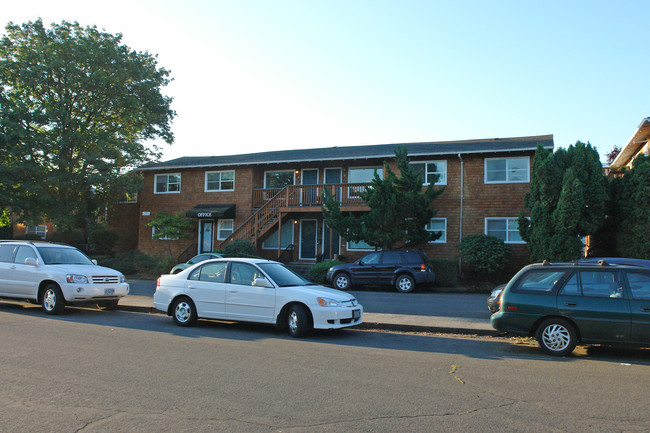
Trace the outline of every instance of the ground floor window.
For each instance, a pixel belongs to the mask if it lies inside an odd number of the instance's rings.
[[[446,218],[432,218],[426,228],[427,231],[441,233],[440,237],[434,241],[431,241],[431,243],[446,243],[446,222],[447,224]]]
[[[506,243],[524,243],[519,233],[518,226],[518,218],[514,217],[508,217],[504,218],[485,218],[485,234],[489,236],[493,236],[502,240]]]
[[[290,245],[294,243],[294,221],[288,221],[282,224],[281,233],[281,249],[286,249]],[[266,240],[263,241],[262,246],[263,249],[278,249],[278,231],[276,228],[269,236]]]
[[[36,225],[34,226],[27,226],[26,230],[26,234],[34,234],[38,236],[42,239],[46,239],[47,231],[47,226],[45,225]]]
[[[224,240],[230,236],[233,232],[234,220],[230,219],[218,219],[217,238],[219,240]]]
[[[179,238],[177,237],[171,237],[166,235],[158,238],[157,239],[160,240],[176,240]],[[157,231],[155,226],[152,226],[152,239],[156,239],[156,230]]]
[[[349,250],[364,251],[374,251],[375,249],[374,247],[367,243],[363,241],[358,241],[354,242],[350,240],[347,244],[347,249]]]

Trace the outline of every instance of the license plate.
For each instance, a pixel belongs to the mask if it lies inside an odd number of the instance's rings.
[[[355,310],[353,310],[353,319],[356,320],[360,318],[361,314],[359,309]]]
[[[113,288],[108,288],[104,290],[104,295],[114,295],[115,291],[115,289]]]

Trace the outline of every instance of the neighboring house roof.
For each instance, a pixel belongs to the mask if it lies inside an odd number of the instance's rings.
[[[548,135],[523,137],[483,139],[455,141],[387,144],[375,145],[351,146],[290,150],[273,151],[235,155],[187,157],[183,157],[167,161],[149,164],[137,170],[150,170],[249,165],[286,163],[316,161],[327,161],[350,160],[381,158],[393,158],[396,147],[403,146],[407,149],[409,157],[477,153],[510,152],[536,150],[538,143],[547,149],[553,149],[553,135]]]
[[[650,117],[646,117],[640,124],[631,138],[615,159],[611,164],[611,168],[625,167],[629,166],[636,156],[643,148],[647,144],[650,137]]]

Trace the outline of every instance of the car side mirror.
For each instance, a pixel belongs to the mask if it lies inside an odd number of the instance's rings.
[[[261,277],[257,278],[255,278],[252,285],[258,287],[268,288],[272,288],[273,287],[269,280],[265,278]]]
[[[94,265],[98,265],[98,261],[95,259],[93,259],[91,260]]]
[[[25,260],[25,264],[27,265],[36,266],[38,265],[38,262],[36,258],[26,258]]]
[[[363,266],[364,264],[365,263],[361,260],[359,260],[358,263],[358,265]]]

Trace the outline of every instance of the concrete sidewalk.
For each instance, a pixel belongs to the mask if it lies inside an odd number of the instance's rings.
[[[369,329],[388,330],[408,332],[431,332],[476,335],[488,335],[493,336],[497,335],[497,331],[491,327],[489,321],[476,319],[451,317],[394,314],[372,313],[363,312],[363,323],[356,328]],[[119,310],[160,314],[164,314],[153,307],[153,299],[149,296],[128,295],[120,300],[117,309]]]

